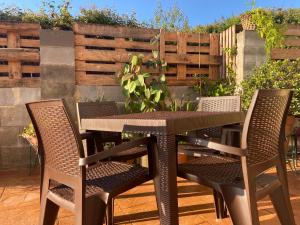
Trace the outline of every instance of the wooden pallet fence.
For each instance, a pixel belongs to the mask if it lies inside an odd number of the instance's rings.
[[[118,26],[108,26],[88,24],[81,24],[77,23],[72,27],[75,34],[75,58],[76,80],[78,84],[93,85],[118,85],[116,78],[117,73],[121,70],[123,65],[129,61],[129,54],[143,54],[146,60],[151,58],[152,54],[152,50],[158,50],[158,44],[154,45],[150,45],[150,39],[159,33],[159,30],[138,28],[130,28]]]
[[[271,50],[271,58],[275,60],[286,59],[295,59],[300,58],[300,25],[288,25],[287,29],[285,32],[286,39],[284,45],[287,47],[285,48],[276,48]]]
[[[231,56],[227,51],[226,53],[225,49],[232,49],[237,47],[237,33],[241,31],[242,31],[242,29],[241,25],[233,25],[224,31],[220,33],[220,53],[222,56],[221,76],[222,77],[224,77],[226,75],[227,71],[227,66],[232,65],[233,70],[235,71],[236,69],[236,56]]]
[[[145,57],[145,61],[152,57],[152,50],[158,50],[160,53],[160,59],[164,60],[168,63],[169,69],[165,72],[169,85],[185,85],[194,83],[194,74],[206,74],[213,79],[217,78],[219,74],[218,70],[221,63],[219,53],[219,39],[218,35],[202,34],[192,34],[160,31],[156,29],[132,28],[116,26],[108,26],[76,23],[73,27],[75,35],[75,54],[76,80],[78,84],[93,85],[118,85],[116,79],[116,75],[121,69],[124,64],[128,62],[130,53],[137,54],[142,53]],[[150,40],[160,33],[160,38],[159,43],[151,46]],[[144,69],[157,75],[158,71]]]
[[[40,27],[38,24],[22,23],[11,23],[1,22],[0,25],[0,87],[16,87],[20,86],[33,87],[38,87],[40,83],[40,73],[39,60],[40,62],[39,49],[40,45],[39,36]]]

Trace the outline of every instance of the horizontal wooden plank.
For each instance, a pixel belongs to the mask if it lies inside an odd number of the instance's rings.
[[[102,50],[103,51],[85,49],[84,47],[75,46],[75,58],[76,60],[89,61],[95,61],[114,62],[121,62],[119,63],[129,62],[129,52],[106,51]],[[144,57],[144,61],[146,61],[152,58],[152,53],[143,53]]]
[[[40,29],[36,30],[25,30],[20,32],[21,37],[22,36],[26,36],[39,38],[40,33]]]
[[[300,36],[300,25],[293,25],[291,24],[287,26],[287,30],[285,31],[285,35],[290,36]]]
[[[274,59],[296,59],[300,57],[300,49],[278,49],[274,48],[276,49],[272,49],[271,54],[271,58]]]
[[[110,36],[120,38],[133,38],[148,39],[153,37],[159,33],[159,30],[157,29],[134,28],[131,28],[123,26],[112,26],[106,25],[86,24],[74,23],[73,25],[73,29],[74,33],[78,34],[93,35],[106,36]]]
[[[198,46],[187,46],[187,52],[192,53],[199,53],[199,49],[200,51],[200,53],[209,53],[210,49],[208,46],[202,46],[201,45],[200,50]],[[165,51],[170,52],[176,52],[177,50],[177,46],[175,45],[165,45]]]
[[[124,64],[119,64],[121,63],[115,64],[103,64],[91,63],[87,63],[84,61],[76,60],[75,65],[75,67],[76,71],[81,72],[89,71],[92,72],[113,72],[117,73],[121,71]],[[159,71],[156,69],[152,68],[148,68],[145,66],[143,66],[142,70],[143,72],[154,73],[159,73]],[[170,68],[166,71],[160,72],[162,73],[168,74],[177,73],[177,69],[176,67],[174,68]]]
[[[86,75],[86,73],[84,72],[76,72],[76,84],[87,85],[102,85],[106,86],[111,85],[119,85],[119,83],[115,76],[111,75],[91,75],[93,74]]]
[[[20,39],[20,46],[23,47],[27,48],[30,47],[39,48],[40,46],[40,40],[24,39]]]
[[[36,23],[19,23],[5,22],[1,22],[0,25],[0,30],[5,31],[17,31],[17,32],[33,30],[38,30],[40,29],[40,25]]]
[[[192,33],[188,33],[190,34],[187,34],[187,42],[194,43],[210,43],[210,34],[206,33],[196,34]]]
[[[203,33],[199,34],[191,33],[187,33],[186,36],[186,42],[191,43],[209,43],[210,41],[210,39],[209,34]],[[165,40],[168,41],[177,41],[177,35],[179,35],[175,32],[165,32]]]
[[[21,66],[22,73],[40,73],[40,67],[38,66],[22,65],[22,68]]]
[[[175,78],[177,77],[172,78],[174,77],[167,77],[167,82],[168,86],[191,86],[196,84],[196,79],[192,78],[180,79]]]
[[[158,48],[158,44],[154,45],[152,45],[148,42],[126,41],[125,39],[117,40],[96,39],[94,38],[87,38],[86,39],[84,35],[75,35],[75,45],[80,46],[89,46],[104,47],[108,47],[124,49],[128,48],[135,49],[153,50],[157,50]]]
[[[9,72],[9,68],[8,65],[0,65],[0,73],[2,73]]]
[[[209,72],[209,68],[187,68],[187,72],[185,73],[190,74],[208,74]]]
[[[300,39],[298,38],[299,39],[292,37],[287,37],[285,40],[284,44],[288,46],[300,47]]]
[[[177,33],[175,32],[164,32],[164,37],[165,41],[177,41]]]
[[[0,88],[6,87],[4,88],[15,87],[41,87],[40,78],[29,78],[15,79],[5,78],[1,77],[0,80]]]
[[[0,59],[10,61],[29,61],[38,62],[40,58],[39,51],[34,49],[30,49],[12,48],[0,48]]]
[[[7,46],[7,38],[0,38],[0,46]]]
[[[167,63],[186,64],[198,64],[199,62],[199,55],[183,54],[178,54],[166,53],[165,59]],[[221,63],[222,58],[219,56],[204,55],[200,55],[200,63],[203,65],[220,65]]]

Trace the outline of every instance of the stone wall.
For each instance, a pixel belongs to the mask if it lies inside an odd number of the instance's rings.
[[[0,169],[14,168],[19,167],[27,166],[29,162],[29,158],[30,150],[27,144],[20,135],[22,132],[24,127],[28,125],[30,121],[26,108],[24,104],[28,102],[40,100],[41,96],[40,88],[0,88],[0,131]]]
[[[236,62],[237,82],[239,83],[246,77],[249,75],[255,66],[259,66],[261,64],[266,60],[265,46],[264,39],[260,38],[256,31],[243,31],[237,34],[237,53]]]

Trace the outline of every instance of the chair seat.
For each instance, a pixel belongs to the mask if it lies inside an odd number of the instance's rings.
[[[86,186],[86,197],[94,195],[98,193],[109,193],[112,197],[118,195],[118,194],[130,189],[135,186],[144,183],[150,179],[147,168],[142,167],[138,165],[132,165],[124,163],[111,161],[107,161],[103,162],[100,162],[93,166],[87,168],[87,177],[85,182]],[[73,189],[64,185],[59,185],[48,191],[50,191],[59,196],[69,201],[74,202]]]
[[[182,164],[178,165],[178,176],[192,180],[199,183],[203,183],[212,187],[222,184],[227,184],[242,185],[243,178],[241,165],[239,160],[228,157],[223,156],[211,155],[204,155],[200,157]]]
[[[116,154],[110,158],[113,160],[120,161],[125,161],[138,158],[148,154],[147,148],[143,146],[139,147],[137,147],[126,150]]]

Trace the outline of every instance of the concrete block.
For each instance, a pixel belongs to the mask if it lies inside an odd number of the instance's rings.
[[[82,85],[78,85],[76,86],[75,97],[76,101],[94,101],[98,99],[110,101],[118,101],[122,102],[125,98],[124,97],[120,86],[92,86]]]
[[[44,47],[41,47],[40,50],[40,64],[41,66],[46,65],[64,65],[75,66],[75,58],[74,47],[70,47],[52,46],[48,46]]]
[[[70,97],[74,95],[74,93],[75,85],[70,84],[66,83],[55,82],[47,81],[43,81],[42,79],[41,85],[42,89],[41,98],[44,99],[52,99]]]
[[[35,101],[39,101],[41,98],[41,88],[21,88],[17,87],[19,88],[12,88],[13,93],[15,101],[14,100],[14,105],[23,105],[26,103]]]
[[[30,153],[31,155],[31,163],[33,166],[35,158],[35,153],[30,149],[31,148],[27,146],[25,147],[0,147],[0,169],[16,169],[14,168],[29,166],[30,160]]]
[[[0,147],[21,147],[25,145],[25,143],[22,137],[20,137],[21,134],[23,130],[23,127],[0,127]]]
[[[25,105],[18,105],[14,106],[4,106],[0,107],[1,116],[0,119],[1,122],[0,123],[2,127],[21,126],[26,126],[30,123],[30,119],[27,111]]]
[[[0,106],[3,106],[14,105],[14,98],[13,89],[11,88],[0,88]]]
[[[75,69],[73,66],[69,66],[63,65],[65,66],[59,65],[42,65],[41,68],[41,78],[42,82],[44,81],[48,82],[49,81],[63,83],[69,83],[73,85],[75,85]]]
[[[72,31],[53,30],[49,30],[43,29],[40,32],[40,43],[41,47],[48,46],[53,46],[72,47],[73,49],[74,45],[74,35]]]

